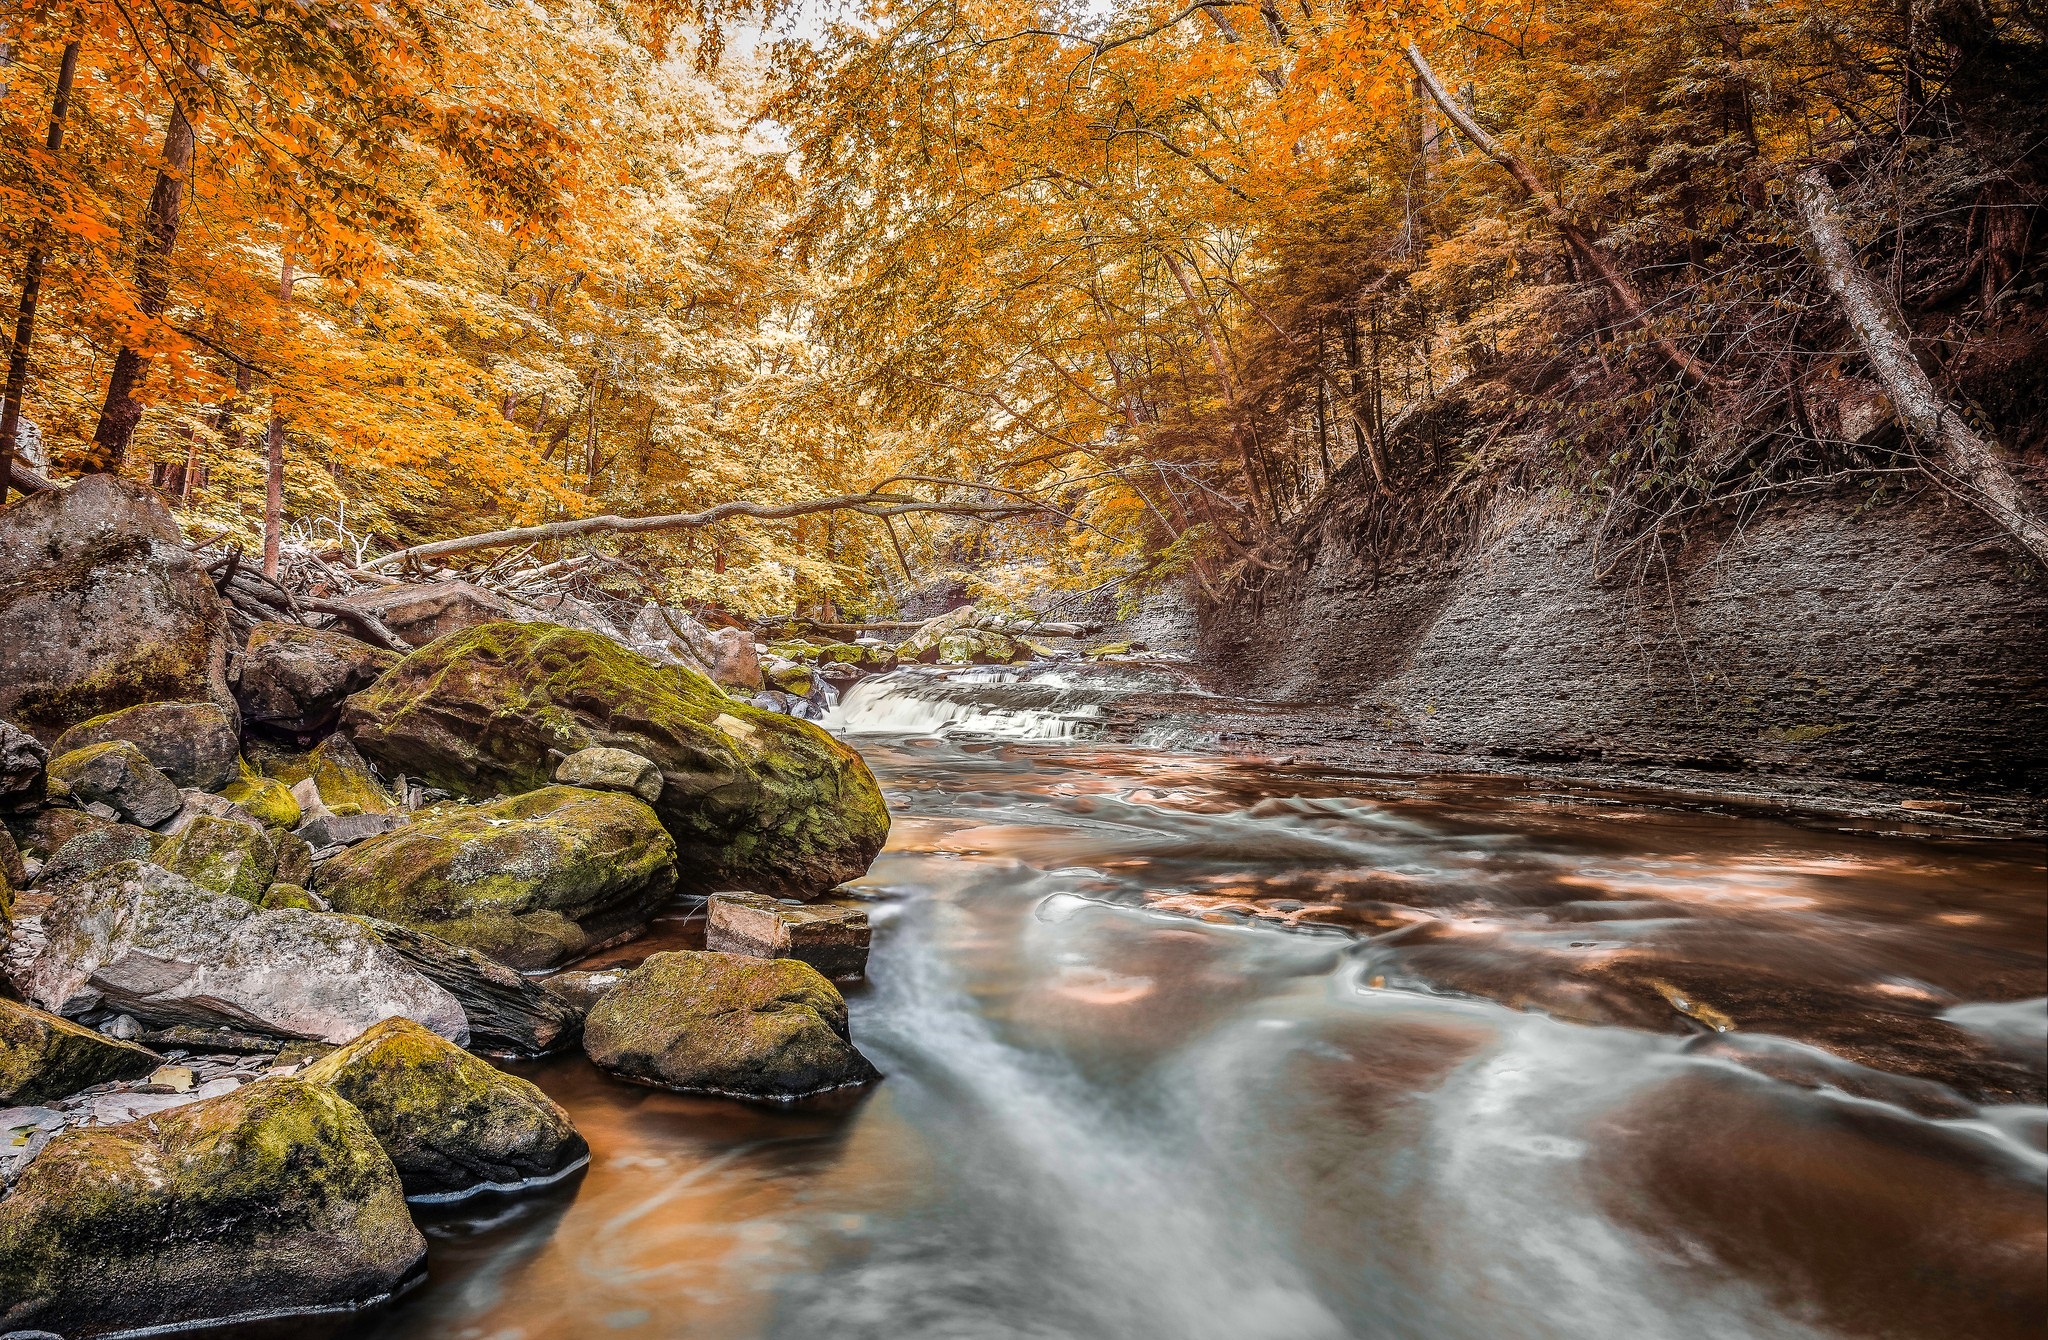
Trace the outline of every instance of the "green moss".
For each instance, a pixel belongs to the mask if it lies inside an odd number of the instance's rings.
[[[277,882],[270,885],[263,893],[258,905],[267,910],[291,908],[312,911],[321,910],[302,886],[294,883]]]
[[[25,1004],[0,998],[0,1105],[31,1105],[51,1102],[107,1080],[141,1078],[163,1062],[161,1057],[144,1048],[106,1036]]]
[[[275,779],[246,777],[231,784],[220,794],[226,799],[239,806],[268,826],[288,829],[296,827],[302,818],[302,809],[287,785]]]
[[[307,758],[308,768],[325,806],[334,813],[395,813],[402,808],[377,780],[364,759],[349,740],[341,736],[331,736],[315,748]],[[353,810],[344,811],[341,806],[356,806]]]
[[[14,712],[19,721],[41,733],[53,733],[81,722],[147,702],[184,700],[207,697],[214,646],[213,629],[195,619],[181,637],[145,643],[73,683],[32,689],[20,697]]]
[[[155,853],[153,862],[205,888],[255,904],[273,880],[278,855],[276,843],[269,833],[232,820],[201,815]]]

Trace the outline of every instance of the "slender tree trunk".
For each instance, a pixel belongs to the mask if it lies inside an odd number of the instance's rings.
[[[182,108],[174,99],[164,142],[163,159],[147,208],[137,255],[138,307],[147,317],[160,317],[167,303],[170,280],[169,258],[176,241],[182,206],[184,179],[190,164],[194,141],[194,131]],[[137,351],[124,345],[118,353],[94,439],[97,468],[119,472],[144,406],[134,397],[148,372],[147,358]]]
[[[1862,269],[1840,225],[1838,203],[1822,168],[1811,168],[1797,180],[1799,203],[1812,249],[1865,354],[1910,438],[1933,453],[1932,472],[1993,518],[2040,562],[2048,563],[2048,526],[2030,504],[1998,446],[1973,430],[1962,414],[1942,398],[1911,349],[1904,319],[1891,296]]]
[[[182,510],[189,506],[199,468],[199,443],[195,428],[187,427],[188,446],[179,481],[177,506]]]
[[[283,498],[285,421],[277,406],[276,389],[272,388],[272,410],[266,433],[267,459],[263,575],[273,581],[277,579],[280,559]],[[282,258],[279,291],[279,301],[288,307],[291,301],[295,280],[295,264],[291,246],[287,241]]]
[[[1532,167],[1504,147],[1450,96],[1417,46],[1409,44],[1406,54],[1425,88],[1445,117],[1486,155],[1510,174],[1526,197],[1534,201],[1580,261],[1598,277],[1625,314],[1628,323],[1649,330],[1654,347],[1691,384],[1704,387],[1712,382],[1707,367],[1650,327],[1647,312],[1638,292],[1609,256],[1595,245],[1590,235],[1573,220]]]
[[[3,398],[0,398],[0,505],[5,505],[12,482],[12,473],[44,261],[44,230],[38,225],[26,255],[14,342],[11,348]],[[74,40],[64,48],[46,139],[46,150],[53,155],[61,149],[66,114],[74,81],[80,44]]]

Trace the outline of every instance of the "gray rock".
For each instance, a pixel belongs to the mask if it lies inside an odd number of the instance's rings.
[[[160,1333],[254,1312],[345,1310],[393,1297],[420,1268],[426,1244],[410,1218],[397,1171],[357,1109],[328,1089],[292,1077],[239,1085],[233,1092],[121,1125],[66,1130],[51,1140],[0,1207],[0,1328],[39,1328],[75,1337],[113,1333]]]
[[[96,802],[109,806],[120,818],[146,828],[158,825],[178,814],[184,802],[177,786],[132,743],[115,740],[89,746],[53,757],[49,765],[50,782],[63,784],[76,802],[84,806]]]
[[[684,665],[703,673],[723,687],[757,691],[764,687],[761,665],[752,634],[743,628],[709,629],[682,609],[658,607],[650,602],[636,616],[627,635],[627,645],[664,663]]]
[[[261,623],[251,633],[242,660],[237,695],[247,722],[289,734],[313,735],[332,727],[343,699],[368,685],[400,659],[395,653],[359,641],[336,631],[313,629],[299,624]]]
[[[277,843],[266,830],[227,820],[202,816],[156,851],[153,858],[157,865],[214,892],[229,894],[251,903],[259,902],[273,880],[278,861]]]
[[[33,735],[8,721],[0,718],[0,809],[18,808],[38,803],[43,799],[48,751]]]
[[[37,874],[36,887],[43,891],[58,890],[124,861],[148,861],[153,847],[152,835],[145,830],[126,824],[114,823],[98,825],[73,837],[54,853]]]
[[[463,580],[388,587],[343,598],[343,603],[379,619],[401,639],[413,647],[421,647],[445,634],[501,620],[521,621],[534,619],[536,612],[501,595]]]
[[[718,953],[656,953],[598,1000],[585,1020],[584,1048],[593,1063],[623,1079],[673,1090],[781,1100],[874,1081],[880,1074],[851,1044],[844,1001],[832,984],[806,964],[790,959],[763,960]]]
[[[261,831],[265,826],[260,818],[223,796],[195,789],[183,790],[180,811],[169,821],[157,826],[157,831],[168,836],[180,835],[198,818],[210,818],[229,821]]]
[[[549,994],[574,1009],[580,1020],[600,998],[623,980],[627,974],[626,970],[589,971],[574,970],[555,974],[542,980],[540,985]]]
[[[866,907],[849,901],[823,900],[806,904],[745,892],[724,892],[711,894],[707,910],[706,949],[759,958],[791,958],[808,964],[833,981],[863,976],[871,943]]]
[[[354,1037],[382,1018],[401,1014],[461,1043],[468,1040],[467,1016],[452,994],[424,977],[364,925],[350,918],[295,909],[260,910],[240,898],[212,892],[156,866],[126,861],[76,884],[57,897],[43,917],[45,944],[19,984],[29,998],[58,1013],[75,1015],[105,1003],[153,1025],[223,1026],[337,1043]]]
[[[663,783],[659,767],[646,757],[622,749],[600,746],[580,750],[567,756],[556,768],[554,780],[561,784],[591,790],[633,793],[651,805],[659,800]]]
[[[405,827],[409,817],[402,814],[379,813],[350,815],[320,814],[302,824],[292,833],[310,848],[314,860],[320,860],[360,842]]]
[[[584,1012],[542,989],[542,985],[479,953],[396,923],[365,916],[358,919],[425,977],[446,989],[463,1006],[470,1028],[470,1046],[480,1051],[517,1056],[542,1054],[575,1041]]]
[[[230,632],[213,586],[158,495],[143,485],[102,474],[26,498],[0,511],[0,628],[18,633],[0,638],[0,711],[46,743],[74,724],[123,708],[156,701],[211,701],[232,717],[238,712],[225,677]]]
[[[151,702],[98,716],[67,729],[51,746],[56,755],[117,739],[133,743],[149,761],[180,787],[212,792],[227,786],[236,777],[240,738],[237,723],[214,702]]]

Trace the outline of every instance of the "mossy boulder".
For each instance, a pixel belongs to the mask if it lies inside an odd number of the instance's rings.
[[[117,1040],[25,1004],[0,997],[0,1105],[33,1105],[51,1102],[101,1082],[139,1078],[152,1072],[163,1060],[155,1053],[132,1043]]]
[[[236,694],[249,725],[289,735],[314,735],[331,727],[345,697],[373,682],[400,659],[395,653],[371,646],[339,632],[280,622],[265,622],[252,629],[242,659]]]
[[[48,777],[53,785],[61,785],[79,805],[105,804],[121,818],[143,827],[153,827],[175,816],[185,803],[178,787],[131,742],[116,740],[86,746],[51,758]]]
[[[36,494],[0,510],[0,630],[0,711],[47,743],[73,724],[140,703],[205,700],[233,716],[237,710],[225,676],[230,631],[213,585],[157,493],[141,484],[98,473],[83,477],[69,487]]]
[[[655,810],[675,842],[685,892],[737,887],[809,898],[864,872],[887,836],[888,813],[874,778],[858,754],[809,723],[737,702],[693,670],[661,666],[596,635],[549,625],[498,623],[452,634],[413,654],[346,705],[342,718],[363,750],[393,769],[466,794],[520,793],[546,785],[554,770],[550,750],[564,754],[599,745],[626,749],[656,762],[664,782]]]
[[[769,689],[799,697],[806,697],[812,692],[816,682],[814,668],[796,661],[783,659],[772,659],[764,665],[763,672],[764,679]]]
[[[326,1086],[356,1106],[397,1168],[409,1198],[447,1200],[486,1190],[507,1190],[560,1177],[587,1161],[589,1149],[564,1110],[532,1083],[506,1073],[406,1019],[387,1020],[303,1070],[300,1078]]]
[[[50,856],[37,876],[36,885],[41,890],[58,890],[125,861],[148,861],[153,849],[153,837],[148,831],[128,824],[103,823],[78,833]]]
[[[816,663],[850,665],[872,673],[882,673],[897,668],[899,655],[892,647],[844,643],[821,647],[816,654]]]
[[[150,702],[97,716],[65,730],[52,747],[59,754],[112,740],[128,740],[179,786],[218,792],[238,775],[239,723],[213,702]]]
[[[833,985],[809,965],[793,959],[764,960],[723,953],[656,953],[596,1001],[585,1020],[584,1051],[596,1065],[625,1080],[674,1090],[780,1100],[873,1081],[880,1074],[851,1044],[845,1002]]]
[[[153,865],[129,861],[78,882],[57,896],[43,916],[45,946],[16,982],[26,996],[50,1011],[74,1016],[104,1004],[152,1025],[223,1027],[287,1038],[345,1042],[384,1018],[402,1014],[462,1043],[469,1039],[467,1014],[453,995],[423,975],[361,922],[348,917],[291,909],[261,910],[241,898],[215,892]]]
[[[398,1172],[357,1109],[328,1088],[294,1079],[267,1079],[225,1095],[117,1126],[69,1129],[53,1139],[0,1206],[0,1330],[44,1330],[76,1338],[300,1309],[345,1309],[389,1298],[420,1268],[426,1244],[409,1216]]]
[[[581,953],[598,941],[640,926],[672,897],[677,881],[674,845],[651,807],[632,795],[550,786],[491,803],[423,815],[401,829],[363,841],[329,860],[319,871],[318,890],[336,910],[410,925],[523,970],[546,968]]]
[[[228,785],[221,793],[222,797],[252,815],[267,826],[288,829],[296,827],[302,820],[302,809],[287,785],[274,779],[260,776],[238,780]]]
[[[274,877],[278,861],[277,841],[269,832],[224,819],[201,816],[155,852],[154,863],[201,886],[254,904],[260,901]]]

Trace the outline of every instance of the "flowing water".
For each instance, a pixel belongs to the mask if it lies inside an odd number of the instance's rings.
[[[890,846],[859,886],[877,927],[869,980],[848,990],[856,1041],[888,1076],[869,1092],[779,1110],[623,1087],[573,1056],[520,1067],[569,1108],[595,1151],[579,1183],[524,1199],[464,1207],[429,1224],[432,1279],[390,1313],[352,1325],[354,1337],[525,1340],[596,1336],[890,1340],[1322,1340],[1326,1337],[1997,1337],[2041,1334],[2048,1255],[2044,875],[2039,846],[1915,838],[1705,815],[1501,778],[1342,777],[1211,754],[1149,750],[1095,738],[1108,698],[1151,683],[1134,669],[1116,679],[1057,670],[863,682],[833,714],[876,767],[896,815]],[[612,957],[689,940],[686,918]]]

